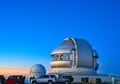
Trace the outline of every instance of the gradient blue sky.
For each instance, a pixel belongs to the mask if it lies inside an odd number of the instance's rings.
[[[100,67],[98,71],[100,73],[107,73],[120,74],[120,40],[120,1],[118,0],[0,0],[0,67],[10,67],[29,68],[33,65],[38,63],[42,64],[48,69],[50,69],[50,64],[51,59],[50,55],[53,49],[57,47],[63,40],[64,38],[69,37],[83,38],[89,41],[93,48],[97,50],[99,55],[99,59],[98,61],[100,65]]]

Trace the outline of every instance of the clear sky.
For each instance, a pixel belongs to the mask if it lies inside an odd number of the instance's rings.
[[[32,65],[37,64],[43,64],[49,71],[50,67],[50,63],[51,59],[50,55],[53,49],[54,49],[65,39],[63,38],[70,37],[83,38],[89,41],[93,48],[96,49],[99,55],[99,59],[98,61],[100,65],[100,67],[98,71],[100,73],[108,73],[119,74],[120,76],[120,65],[119,67],[120,61],[120,7],[120,0],[0,0],[0,67],[7,68],[30,68]]]

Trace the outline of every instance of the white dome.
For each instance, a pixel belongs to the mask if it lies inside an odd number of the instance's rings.
[[[30,77],[36,77],[37,78],[41,76],[41,75],[45,75],[46,74],[46,70],[44,66],[40,64],[36,64],[32,66],[30,70]]]

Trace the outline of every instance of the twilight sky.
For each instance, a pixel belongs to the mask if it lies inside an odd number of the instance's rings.
[[[29,68],[35,64],[43,64],[49,71],[50,67],[50,63],[51,59],[50,55],[53,49],[57,47],[64,39],[64,38],[69,37],[83,38],[89,41],[89,42],[95,50],[96,49],[99,55],[99,59],[98,61],[100,65],[98,72],[101,73],[108,73],[119,74],[120,76],[120,65],[119,67],[120,61],[120,27],[120,1],[118,0],[0,0],[0,68]]]

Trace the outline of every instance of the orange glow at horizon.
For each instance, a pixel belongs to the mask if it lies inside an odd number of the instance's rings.
[[[0,68],[0,74],[3,75],[29,75],[29,69],[27,68]]]
[[[29,76],[29,68],[0,68],[0,75],[7,75],[5,76],[12,75],[24,75]],[[51,71],[52,70],[47,70],[46,73],[50,73]]]

